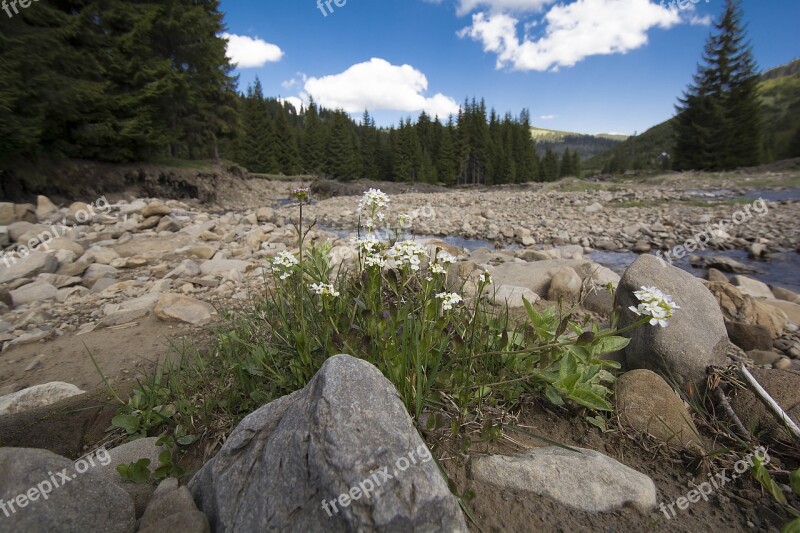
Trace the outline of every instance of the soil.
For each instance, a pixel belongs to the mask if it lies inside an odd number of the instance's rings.
[[[438,445],[441,464],[457,488],[457,494],[470,496],[467,505],[475,522],[470,524],[470,530],[487,532],[504,531],[570,532],[577,531],[673,531],[690,532],[715,530],[726,531],[778,531],[790,518],[760,487],[749,474],[720,488],[705,501],[701,500],[682,511],[675,506],[675,516],[669,518],[659,509],[645,515],[632,507],[605,513],[589,513],[570,508],[549,498],[515,490],[501,489],[493,485],[476,481],[470,477],[470,459],[465,460],[452,439],[428,438],[429,444]],[[688,456],[681,456],[671,451],[662,449],[644,437],[634,437],[615,427],[605,433],[589,424],[581,417],[560,409],[556,412],[536,401],[525,405],[519,414],[518,427],[566,446],[574,446],[597,450],[650,477],[656,485],[658,503],[667,506],[707,479],[708,473],[717,469],[710,461]],[[528,448],[552,445],[541,440],[509,430],[503,440],[472,444],[469,448],[469,457],[485,454],[514,455]],[[715,449],[714,442],[707,437],[708,450]],[[780,458],[772,454],[771,463],[779,462]],[[784,466],[798,468],[796,462]],[[729,455],[730,463],[737,459]]]

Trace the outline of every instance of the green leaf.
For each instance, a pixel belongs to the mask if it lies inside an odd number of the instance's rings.
[[[138,431],[140,426],[140,418],[134,415],[120,414],[112,418],[112,425],[115,427],[124,429],[130,434],[134,433]]]
[[[593,345],[592,353],[595,355],[602,355],[618,351],[626,347],[630,342],[629,338],[614,336],[610,337],[603,337],[596,341]]]
[[[186,446],[190,445],[195,442],[198,438],[196,435],[187,435],[179,437],[175,440],[181,445]]]
[[[549,385],[545,386],[545,395],[548,400],[553,404],[557,406],[564,406],[564,401],[558,393],[556,389]]]
[[[591,344],[595,339],[595,334],[590,331],[582,332],[575,343],[579,346],[585,346]]]
[[[612,406],[608,401],[591,390],[575,388],[568,397],[579,404],[592,409],[600,411],[612,411]]]
[[[604,418],[600,416],[587,416],[585,418],[587,422],[593,425],[601,430],[601,431],[606,432],[607,430],[607,426],[606,422]]]
[[[777,483],[775,482],[762,462],[757,456],[753,456],[754,464],[752,468],[752,473],[754,477],[762,486],[766,491],[770,493],[777,502],[783,505],[787,505],[787,501],[785,496]]]
[[[800,495],[800,469],[799,469],[790,474],[790,485],[792,489],[795,494]]]
[[[145,483],[149,481],[150,475],[149,464],[150,466],[150,459],[144,458],[127,465],[119,465],[116,469],[119,474],[126,480],[138,483]]]
[[[800,533],[800,518],[797,518],[786,524],[781,528],[781,533]]]

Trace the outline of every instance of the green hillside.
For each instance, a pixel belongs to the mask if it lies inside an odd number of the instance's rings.
[[[594,135],[540,128],[533,126],[530,133],[536,144],[537,152],[542,156],[548,148],[561,155],[565,149],[578,153],[583,160],[607,151],[621,142],[626,140],[629,136],[614,134],[598,134]]]
[[[792,153],[790,145],[800,129],[800,59],[796,59],[789,63],[763,73],[760,85],[760,93],[765,129],[765,144],[763,154],[765,163],[800,155]],[[662,154],[671,154],[673,142],[673,118],[651,128],[638,136],[631,138],[594,157],[584,161],[584,169],[589,173],[609,172],[616,173],[632,170],[660,168],[664,166]]]

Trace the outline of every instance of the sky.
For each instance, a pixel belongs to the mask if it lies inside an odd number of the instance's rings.
[[[484,98],[488,108],[515,115],[527,107],[534,126],[585,133],[639,133],[673,116],[676,101],[696,71],[705,42],[725,4],[720,0],[221,0],[229,51],[242,92],[258,76],[267,96],[282,97],[298,106],[312,97],[324,107],[344,109],[357,117],[367,108],[381,127],[395,124],[404,117],[416,118],[422,110],[445,119],[467,98]],[[800,0],[742,0],[742,5],[755,58],[762,71],[800,57]]]

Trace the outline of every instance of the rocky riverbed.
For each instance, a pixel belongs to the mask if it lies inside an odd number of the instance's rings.
[[[43,447],[72,458],[103,440],[102,431],[108,424],[108,409],[97,407],[98,391],[104,391],[98,367],[111,382],[122,386],[174,354],[169,345],[189,339],[202,349],[209,327],[219,322],[222,309],[244,307],[271,285],[270,259],[281,251],[296,251],[297,206],[287,202],[291,188],[302,183],[257,181],[224,196],[236,199],[233,205],[209,205],[165,199],[110,196],[57,205],[42,195],[35,204],[0,204],[0,446]],[[446,249],[458,258],[448,275],[456,286],[466,277],[465,297],[476,297],[476,276],[490,270],[494,283],[483,297],[500,306],[521,307],[523,296],[541,307],[561,300],[606,321],[612,309],[612,298],[603,287],[626,285],[621,274],[593,259],[596,252],[662,253],[664,268],[655,263],[638,273],[642,280],[660,274],[688,299],[702,294],[705,306],[680,337],[712,333],[725,339],[701,349],[712,361],[740,362],[759,370],[794,417],[799,403],[796,375],[800,368],[800,299],[791,282],[799,277],[789,262],[787,282],[762,283],[750,265],[769,271],[771,257],[797,255],[800,239],[800,202],[777,195],[771,200],[722,198],[697,192],[689,183],[668,183],[656,189],[633,183],[573,191],[538,185],[485,189],[409,191],[392,194],[387,225],[393,227],[398,213],[411,215],[404,234],[431,236],[423,242]],[[623,523],[635,528],[651,522],[655,495],[652,480],[611,459],[590,455],[585,459],[619,475],[620,499],[608,509],[567,497],[576,487],[546,493],[548,519],[558,521],[564,505],[575,511],[565,523],[575,527],[610,509],[617,515],[603,518],[604,525]],[[500,528],[509,513],[527,516],[530,487],[516,487],[506,466],[488,462],[471,472],[447,462],[447,470],[463,490],[476,483],[482,498],[476,506],[484,522]],[[317,197],[304,211],[305,226],[317,220],[309,241],[330,244],[333,262],[352,259],[358,196]],[[184,507],[202,532],[206,513],[211,525],[248,523],[226,508],[225,488],[215,481],[211,462],[191,488],[196,503]],[[611,446],[602,434],[549,416],[545,409],[528,416],[525,423],[547,425],[572,445],[604,450],[620,462],[632,455],[628,443]],[[634,466],[653,478],[659,491],[678,498],[681,494],[680,467],[670,474],[657,473],[643,453]],[[436,515],[421,507],[418,516],[398,515],[401,523],[430,524],[432,520],[461,529],[465,524],[447,499],[447,513]],[[152,491],[129,506],[124,494],[110,491],[117,505],[125,508],[117,530],[129,532],[144,511]],[[617,397],[630,398],[667,385],[657,375],[629,373],[628,391]],[[738,528],[749,522],[768,529],[771,520],[737,508],[729,499],[720,503]],[[5,452],[0,461],[23,461],[49,468],[63,459]],[[539,461],[571,461],[550,450],[542,457],[514,458],[534,473]],[[665,266],[672,262],[694,264],[703,281],[674,272]],[[46,409],[92,397],[91,405],[73,404],[67,415],[51,418]],[[491,480],[501,470],[508,479],[502,490],[515,504],[494,494]],[[680,358],[672,369],[692,369],[682,379],[686,384],[698,380],[696,369]],[[702,511],[692,517],[691,527],[709,525],[716,513]],[[721,255],[726,250],[738,250],[752,258],[749,264]],[[224,448],[220,459],[238,467],[235,450]],[[633,368],[650,368],[632,355],[619,354]],[[271,407],[254,419],[271,428]],[[394,452],[421,444],[410,436]],[[354,471],[346,475],[355,484],[367,474]],[[613,511],[627,505],[640,508],[646,519],[630,509]],[[752,417],[752,406],[742,404],[736,408]],[[430,501],[445,498],[438,485]],[[318,487],[297,487],[298,492],[313,493]],[[685,408],[681,402],[654,410]],[[348,512],[341,520],[363,520]],[[161,497],[177,489],[171,486],[161,490]],[[390,505],[382,520],[398,510]]]

